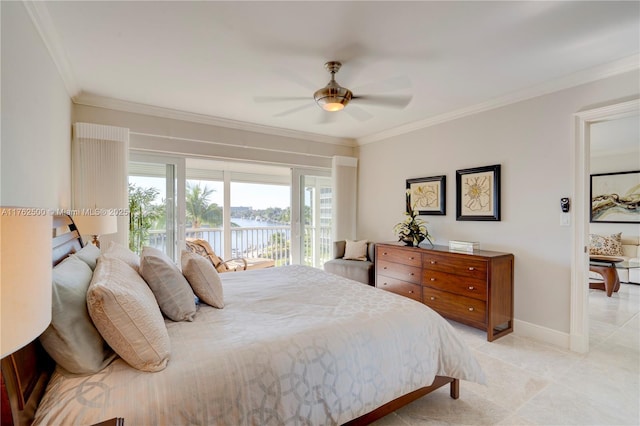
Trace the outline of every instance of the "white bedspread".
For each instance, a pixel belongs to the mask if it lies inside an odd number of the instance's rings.
[[[125,425],[268,425],[299,424],[308,425],[341,424],[413,390],[431,384],[436,374],[477,382],[484,382],[483,372],[465,344],[450,325],[428,307],[406,298],[303,266],[290,266],[260,270],[222,274],[226,307],[220,310],[201,304],[194,322],[166,322],[171,340],[171,357],[167,369],[156,373],[140,372],[118,359],[98,374],[82,377],[65,377],[56,370],[36,415],[36,425],[91,424],[114,417],[125,417]]]

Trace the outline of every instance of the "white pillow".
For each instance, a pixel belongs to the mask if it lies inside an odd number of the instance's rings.
[[[178,268],[166,254],[159,250],[151,247],[144,247],[142,253],[139,272],[151,289],[156,298],[161,311],[169,318],[174,321],[193,321],[196,311],[195,296],[188,281],[183,275]]]
[[[74,254],[71,255],[71,257],[76,257],[83,261],[90,267],[92,271],[95,270],[97,260],[101,253],[99,248],[98,248],[91,243],[87,244],[80,250]]]
[[[192,288],[195,294],[205,303],[211,306],[222,309],[224,307],[223,290],[221,280],[217,271],[209,259],[197,254],[185,251],[182,251],[181,260],[182,272]]]
[[[343,259],[366,261],[367,259],[367,240],[356,241],[346,240],[345,253]]]
[[[92,322],[87,307],[87,291],[92,278],[92,272],[89,266],[77,257],[71,256],[53,268],[52,277],[53,282],[52,313],[51,325],[40,335],[40,341],[47,352],[57,363],[68,372],[74,374],[89,374],[99,372],[114,359],[115,355],[106,343]]]
[[[139,270],[140,262],[140,257],[135,253],[128,248],[120,244],[110,241],[108,246],[106,250],[103,250],[102,256],[107,257],[116,258],[121,260],[132,267],[136,272]]]
[[[87,303],[90,315],[97,329],[115,352],[134,368],[151,372],[163,370],[167,365],[170,355],[170,341],[163,317],[152,292],[141,276],[121,259],[107,257],[100,257],[87,293]]]

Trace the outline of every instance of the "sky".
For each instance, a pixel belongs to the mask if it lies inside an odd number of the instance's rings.
[[[290,186],[240,183],[231,182],[231,207],[251,207],[255,210],[261,210],[271,207],[278,207],[283,208],[290,207]],[[130,176],[129,181],[140,187],[156,187],[159,191],[158,201],[167,197],[164,179],[149,177]],[[188,180],[214,190],[209,199],[210,202],[214,202],[221,206],[224,204],[223,199],[223,182],[201,181]]]

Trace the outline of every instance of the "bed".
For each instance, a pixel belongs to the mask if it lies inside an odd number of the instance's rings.
[[[367,424],[440,387],[449,385],[451,397],[458,398],[459,380],[485,382],[483,372],[467,347],[448,323],[428,307],[406,298],[305,266],[293,266],[220,274],[224,290],[224,309],[219,309],[200,303],[192,322],[164,320],[170,340],[171,354],[165,369],[150,373],[133,368],[119,357],[98,373],[87,375],[69,375],[57,367],[52,373],[44,353],[35,344],[27,348],[31,356],[18,355],[3,360],[3,386],[6,377],[37,376],[41,386],[22,385],[36,389],[47,383],[43,397],[35,390],[26,395],[24,407],[30,404],[36,425],[63,424],[93,424],[115,418],[123,418],[126,425],[166,424],[171,425],[189,424],[198,425]],[[65,250],[57,249],[56,262],[67,252],[78,250],[80,243],[73,238],[64,243]],[[15,371],[32,370],[34,363],[43,367],[44,377]],[[9,397],[16,393],[14,383],[7,386]],[[57,222],[71,224],[67,218],[56,218]]]

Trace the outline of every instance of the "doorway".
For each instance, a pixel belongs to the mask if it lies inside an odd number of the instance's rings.
[[[613,105],[581,112],[574,115],[574,153],[573,157],[574,181],[574,211],[573,244],[570,319],[570,350],[586,354],[589,350],[588,286],[584,285],[588,279],[588,240],[591,204],[589,195],[590,159],[590,130],[592,125],[596,123],[624,118],[640,114],[640,98]]]

